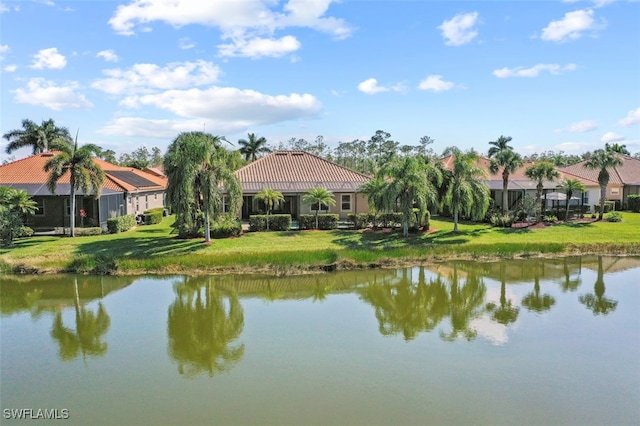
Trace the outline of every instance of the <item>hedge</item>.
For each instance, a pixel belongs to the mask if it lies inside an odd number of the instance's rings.
[[[269,216],[269,230],[274,231],[286,231],[291,229],[291,214],[273,214]],[[253,232],[254,231],[267,231],[267,215],[251,215],[249,219],[250,226],[249,230]]]
[[[629,210],[636,212],[640,212],[640,195],[634,194],[628,196],[628,204]]]
[[[324,230],[337,229],[338,225],[339,215],[337,214],[318,214],[318,229]],[[315,215],[311,214],[299,214],[299,229],[315,229]]]
[[[164,211],[164,207],[158,207],[160,208],[155,208],[147,210],[143,212],[145,224],[149,225],[152,224],[158,224],[162,222]]]
[[[125,215],[107,219],[107,228],[110,233],[115,233],[124,232],[132,228],[136,223],[135,216],[130,214],[131,215]]]
[[[86,227],[84,228],[75,228],[74,232],[76,236],[90,236],[101,235],[102,233],[102,228],[100,227]]]
[[[390,228],[400,227],[402,223],[402,212],[392,212],[390,213],[385,213],[381,214],[376,217],[377,227]]]
[[[213,238],[227,238],[233,236],[237,236],[241,234],[242,230],[242,225],[239,219],[235,217],[231,216],[224,216],[211,226],[210,235]]]
[[[349,221],[353,223],[354,229],[364,229],[369,227],[375,221],[375,216],[371,214],[365,213],[359,213],[355,214],[348,214],[347,217]]]

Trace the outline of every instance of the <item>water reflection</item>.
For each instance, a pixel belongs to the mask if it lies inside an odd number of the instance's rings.
[[[493,303],[487,303],[487,311],[492,314],[491,318],[495,321],[501,324],[506,325],[516,322],[520,311],[519,307],[513,305],[513,301],[506,298],[506,264],[501,262],[501,282],[500,305],[497,306]]]
[[[594,294],[590,293],[582,295],[579,298],[580,303],[584,304],[588,309],[592,311],[594,315],[607,315],[616,309],[618,302],[607,298],[604,296],[605,290],[604,275],[603,260],[602,256],[598,256],[598,261],[597,278],[594,285]]]
[[[528,310],[533,311],[539,313],[550,310],[552,306],[556,303],[555,299],[549,294],[540,294],[540,278],[537,274],[534,279],[534,291],[528,294],[523,298],[522,303]]]
[[[174,285],[176,299],[168,310],[167,331],[169,339],[169,354],[178,365],[178,372],[187,377],[193,377],[206,372],[211,377],[217,373],[229,370],[243,357],[245,348],[244,344],[231,346],[239,338],[244,326],[244,313],[235,290],[224,290],[213,285],[210,277],[192,278],[186,277]]]
[[[457,264],[453,264],[453,272],[450,277],[450,296],[448,308],[452,330],[447,333],[440,331],[440,337],[447,341],[454,341],[458,337],[462,337],[469,341],[473,340],[477,336],[477,331],[470,327],[470,321],[475,318],[479,317],[484,311],[484,298],[486,291],[486,287],[482,279],[475,273],[468,273],[463,285],[461,284],[458,272]]]
[[[582,283],[581,276],[579,272],[576,277],[572,278],[571,275],[572,271],[569,258],[563,258],[563,266],[564,280],[562,280],[560,284],[563,292],[575,292]],[[581,267],[582,259],[580,256],[578,259],[578,271],[581,272]]]

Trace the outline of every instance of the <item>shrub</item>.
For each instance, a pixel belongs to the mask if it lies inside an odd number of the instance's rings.
[[[402,213],[398,212],[393,212],[387,213],[380,214],[378,220],[382,227],[389,228],[400,227],[402,222]]]
[[[622,220],[622,216],[620,212],[614,211],[609,213],[604,216],[604,219],[609,222],[621,222]]]
[[[275,231],[287,231],[291,229],[291,223],[292,219],[290,214],[273,214],[269,216],[269,229]]]
[[[325,230],[333,229],[337,229],[338,225],[339,215],[337,214],[318,214],[318,229]],[[301,214],[298,221],[300,229],[315,229],[315,215],[309,214]]]
[[[353,223],[354,229],[363,229],[369,227],[372,222],[372,215],[365,213],[358,213],[356,214],[348,214],[347,217],[349,221]]]
[[[299,229],[303,230],[304,229],[314,229],[315,227],[315,216],[311,214],[300,214],[298,218]]]
[[[33,236],[34,232],[35,231],[31,228],[27,226],[22,226],[20,230],[16,236],[17,238],[24,237],[29,237]]]
[[[415,208],[412,210],[412,214],[410,218],[409,229],[414,232],[418,231],[421,227],[424,230],[428,230],[430,223],[430,214],[427,210],[421,218],[419,209]]]
[[[233,236],[237,236],[241,234],[242,230],[242,225],[239,219],[235,217],[229,215],[225,215],[216,222],[211,226],[210,235],[213,238],[227,238]]]
[[[554,223],[558,221],[558,220],[557,216],[553,215],[545,215],[543,219],[544,222]]]
[[[507,228],[512,226],[514,219],[512,216],[508,215],[498,214],[494,214],[490,219],[490,223],[495,227],[500,227]]]
[[[266,215],[250,215],[249,220],[249,231],[253,232],[260,231],[265,231],[266,229]]]
[[[124,232],[132,228],[136,224],[135,215],[124,215],[116,217],[107,219],[107,228],[110,233],[115,233]]]
[[[78,236],[90,236],[101,235],[102,233],[102,228],[100,227],[87,227],[85,228],[75,228],[75,235]]]
[[[604,206],[604,213],[607,213],[615,209],[616,203],[615,201],[605,201]],[[594,211],[596,212],[600,212],[600,204],[596,204],[595,206],[594,204]]]
[[[640,195],[636,194],[633,194],[628,196],[628,204],[629,210],[636,212],[640,212]]]
[[[156,208],[147,210],[143,212],[145,224],[149,225],[152,224],[158,224],[162,222],[163,215],[164,211],[164,208],[160,207],[161,208]]]

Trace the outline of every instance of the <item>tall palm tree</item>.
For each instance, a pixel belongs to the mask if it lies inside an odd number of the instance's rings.
[[[306,204],[318,204],[318,207],[315,211],[315,228],[318,229],[318,213],[322,206],[335,206],[336,202],[334,198],[334,194],[324,188],[320,187],[315,187],[317,188],[312,188],[305,193],[302,198],[302,202]]]
[[[511,150],[512,152],[513,148],[508,144],[512,141],[512,137],[508,136],[501,136],[495,141],[488,142],[492,146],[488,152],[488,157],[491,158],[501,151]]]
[[[553,181],[559,177],[559,173],[553,163],[546,161],[540,162],[529,166],[525,171],[525,175],[530,179],[537,182],[536,191],[536,199],[538,207],[537,214],[537,222],[540,222],[542,217],[542,212],[544,208],[542,205],[542,194],[544,187],[544,181]]]
[[[245,160],[253,162],[258,158],[260,154],[272,152],[267,146],[267,142],[266,138],[262,137],[257,138],[254,133],[248,133],[248,140],[241,139],[237,142],[240,146],[239,152],[244,155]]]
[[[600,186],[600,207],[599,220],[603,220],[604,206],[606,199],[606,188],[609,182],[610,176],[609,169],[621,165],[622,161],[617,153],[610,150],[596,150],[588,160],[584,162],[584,167],[591,170],[598,170],[598,182]]]
[[[45,120],[39,125],[27,118],[22,121],[22,129],[18,129],[12,130],[4,134],[2,137],[10,142],[6,149],[7,154],[24,147],[31,146],[33,154],[37,154],[43,152],[53,149],[58,150],[71,146],[73,142],[67,128],[56,126],[52,119]]]
[[[504,215],[508,213],[508,186],[509,176],[523,165],[523,161],[521,156],[510,149],[503,149],[495,153],[495,158],[492,159],[490,165],[490,172],[494,175],[498,173],[499,169],[502,168],[503,189],[502,194],[502,207]]]
[[[274,190],[269,188],[265,188],[259,192],[255,195],[255,199],[262,200],[265,204],[267,214],[266,223],[266,229],[269,230],[269,216],[272,209],[279,206],[285,200],[283,194],[279,191]]]
[[[398,203],[402,216],[403,235],[408,237],[408,228],[414,205],[419,209],[420,217],[424,217],[429,207],[437,205],[438,201],[437,187],[432,182],[431,175],[435,175],[436,182],[441,183],[443,178],[439,170],[417,157],[406,156],[384,164],[379,171],[379,178],[387,178],[389,181],[385,188],[385,193],[383,201],[387,210],[392,210]]]
[[[61,146],[61,152],[50,159],[45,164],[44,169],[49,175],[47,183],[48,188],[52,194],[55,193],[58,180],[68,173],[70,181],[70,234],[73,238],[75,234],[76,191],[81,189],[85,196],[94,191],[95,198],[99,197],[105,177],[104,171],[94,162],[94,155],[101,150],[99,147],[93,144],[86,144],[79,148],[76,135],[75,143],[72,147],[68,146]]]
[[[570,201],[575,191],[576,192],[584,192],[585,188],[581,181],[577,179],[573,179],[565,178],[565,180],[558,186],[561,190],[565,192],[566,196],[566,207],[565,220],[568,221],[569,219],[569,209]]]
[[[630,155],[630,153],[626,146],[627,145],[615,143],[611,144],[607,143],[605,145],[605,150],[615,152],[620,154],[629,155]]]
[[[458,232],[458,222],[460,213],[470,216],[475,220],[479,220],[485,215],[489,205],[490,197],[490,189],[480,180],[485,176],[485,172],[476,165],[478,157],[477,152],[471,151],[463,152],[455,147],[450,147],[445,150],[445,154],[453,155],[453,168],[449,172],[445,201],[453,213],[454,221],[454,232]]]
[[[205,242],[210,242],[210,222],[219,216],[222,211],[222,205],[224,192],[228,198],[231,210],[236,215],[242,201],[242,191],[238,180],[232,171],[235,162],[234,154],[223,148],[220,144],[221,138],[202,132],[186,132],[179,134],[169,147],[164,160],[164,168],[168,178],[167,197],[176,213],[176,223],[180,236],[185,237],[195,235],[202,225],[205,229]],[[204,216],[204,222],[199,218],[199,214]]]
[[[368,181],[359,187],[358,191],[366,194],[370,208],[376,213],[382,212],[386,210],[387,203],[385,201],[384,197],[386,192],[386,188],[388,184],[383,177],[378,176]]]

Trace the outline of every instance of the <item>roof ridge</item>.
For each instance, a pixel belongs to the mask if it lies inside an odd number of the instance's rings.
[[[292,152],[301,152],[321,160],[333,166],[335,166],[346,170],[350,172],[355,173],[359,175],[368,179],[372,176],[369,176],[351,169],[345,166],[343,166],[319,156],[302,150],[297,150],[295,151],[289,151]]]

